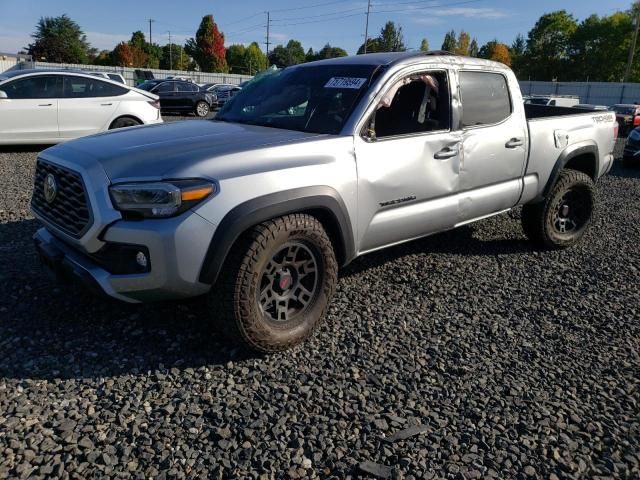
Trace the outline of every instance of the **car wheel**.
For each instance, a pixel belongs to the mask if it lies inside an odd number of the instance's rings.
[[[595,192],[593,182],[589,176],[579,171],[568,169],[562,171],[557,181],[545,201],[535,204],[528,204],[523,206],[522,215],[522,223],[523,229],[528,238],[537,243],[548,248],[565,248],[576,244],[583,236],[591,223],[595,206]]]
[[[210,110],[210,107],[208,103],[204,101],[199,101],[196,105],[195,110],[195,114],[199,117],[205,117],[209,114]]]
[[[129,117],[124,117],[116,119],[112,124],[111,123],[110,129],[114,129],[141,125],[141,122],[133,118]]]
[[[310,337],[321,321],[335,290],[338,268],[332,244],[321,223],[315,217],[304,214],[292,214],[259,224],[236,242],[209,297],[209,308],[220,331],[232,339],[260,352],[275,352],[295,346]]]

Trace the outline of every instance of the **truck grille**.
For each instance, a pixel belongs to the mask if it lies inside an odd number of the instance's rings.
[[[33,210],[56,227],[69,235],[77,238],[83,235],[91,225],[92,220],[86,191],[81,176],[76,172],[38,160],[35,174],[34,187],[31,203]],[[57,189],[54,197],[48,201],[45,197],[45,182],[49,175],[53,176]]]

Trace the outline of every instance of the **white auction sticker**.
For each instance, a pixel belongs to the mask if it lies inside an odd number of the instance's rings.
[[[359,89],[366,82],[367,78],[341,77],[333,77],[325,84],[325,88],[351,89]]]

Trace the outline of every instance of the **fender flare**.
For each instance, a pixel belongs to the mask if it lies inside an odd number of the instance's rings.
[[[597,178],[600,167],[599,163],[600,161],[598,146],[593,140],[587,140],[570,145],[561,152],[553,168],[542,192],[538,200],[548,197],[547,196],[557,181],[561,171],[567,164],[570,160],[581,155],[588,154],[594,154],[596,164],[595,171],[595,175],[594,182]]]
[[[341,243],[337,246],[342,252],[342,266],[348,264],[355,256],[355,244],[348,211],[339,193],[330,186],[314,186],[293,189],[261,196],[247,201],[236,206],[226,214],[216,229],[205,256],[198,280],[203,283],[213,285],[217,279],[231,248],[243,232],[260,223],[280,216],[312,210],[321,210],[332,217],[337,227],[334,240]]]

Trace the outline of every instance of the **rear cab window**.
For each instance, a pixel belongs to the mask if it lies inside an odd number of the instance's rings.
[[[479,127],[493,125],[500,123],[509,117],[512,112],[512,103],[506,77],[500,73],[471,71],[460,71],[460,88],[462,107],[462,128]]]

